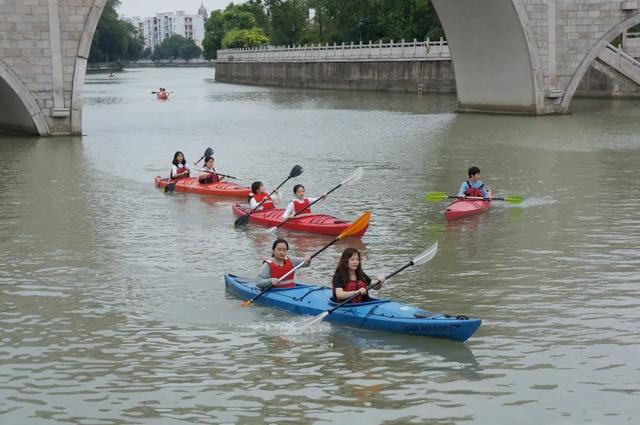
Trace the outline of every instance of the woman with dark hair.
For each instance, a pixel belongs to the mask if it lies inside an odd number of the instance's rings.
[[[211,156],[206,156],[204,160],[203,173],[198,176],[199,182],[202,184],[208,184],[217,183],[221,181],[224,177],[219,176],[216,171],[214,167],[214,158]]]
[[[301,267],[309,267],[311,259],[308,255],[301,259],[293,256],[288,256],[289,245],[287,241],[283,239],[277,239],[272,246],[272,253],[271,257],[263,261],[262,266],[256,279],[256,285],[262,289],[272,285],[276,288],[289,288],[294,287],[294,273],[289,274],[282,282],[278,282],[279,278],[284,276],[303,262],[305,264]]]
[[[350,303],[357,303],[369,301],[368,291],[367,287],[371,283],[371,279],[362,269],[360,252],[354,248],[346,248],[343,252],[333,277],[332,288],[333,286],[333,301],[342,301],[354,295],[358,294]],[[374,289],[379,289],[384,282],[384,274],[377,277],[378,284],[374,285]]]
[[[189,177],[190,170],[187,162],[184,155],[181,151],[177,151],[174,156],[172,163],[172,168],[170,177],[173,179],[179,179]]]
[[[248,196],[248,201],[251,209],[257,208],[260,203],[264,200],[262,204],[258,209],[258,211],[265,210],[275,209],[275,204],[279,202],[280,198],[277,191],[272,198],[266,191],[264,185],[261,181],[257,181],[251,184],[251,192]]]
[[[318,198],[311,198],[305,197],[305,187],[301,184],[296,184],[293,188],[293,192],[295,197],[289,204],[283,214],[283,220],[295,215],[298,216],[304,215],[311,214],[311,209],[310,211],[309,205],[319,199],[324,199],[327,197],[327,193],[323,194]]]

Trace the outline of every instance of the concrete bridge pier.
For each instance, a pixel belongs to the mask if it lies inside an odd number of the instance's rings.
[[[14,130],[43,136],[80,134],[82,130],[82,95],[87,61],[94,33],[106,0],[0,0],[0,128]]]
[[[638,1],[579,0],[432,0],[444,28],[453,61],[460,111],[533,114],[537,115],[568,113],[571,102],[581,80],[591,65],[614,38],[639,23]]]

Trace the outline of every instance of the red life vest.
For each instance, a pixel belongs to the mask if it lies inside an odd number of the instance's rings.
[[[214,173],[208,173],[208,172],[204,174],[199,176],[199,180],[201,184],[209,184],[216,183],[220,182],[219,176],[215,172],[213,169]]]
[[[270,266],[271,276],[273,278],[280,278],[286,274],[293,269],[293,265],[290,259],[287,256],[282,266],[278,265],[274,260],[270,259],[263,260]],[[290,288],[295,286],[294,283],[295,272],[287,276],[287,278],[276,288]]]
[[[311,211],[309,207],[310,203],[309,199],[305,197],[302,201],[298,200],[293,200],[294,207],[295,209],[295,213],[296,215],[301,214],[311,214]]]
[[[266,210],[274,209],[275,205],[272,199],[269,195],[265,193],[260,193],[262,194],[257,194],[253,196],[253,197],[258,204],[264,200],[265,199],[266,199],[262,206],[263,209]]]
[[[185,167],[187,166],[181,165],[183,166],[178,167],[176,173],[177,175],[171,177],[175,179],[184,178],[188,177],[188,173],[187,175],[178,177],[178,175],[187,171],[189,170]]]
[[[346,292],[350,292],[359,290],[361,288],[367,288],[367,283],[361,280],[356,281],[348,281],[343,289]],[[349,302],[352,303],[359,303],[365,301],[365,296],[359,293],[354,299]],[[334,299],[338,301],[335,291],[335,287],[333,290]]]
[[[482,197],[484,196],[483,192],[484,184],[482,184],[479,188],[475,188],[471,187],[473,185],[467,181],[468,186],[470,187],[464,192],[465,196],[470,197]]]

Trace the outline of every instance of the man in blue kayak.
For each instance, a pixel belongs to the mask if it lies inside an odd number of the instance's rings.
[[[477,166],[473,166],[468,169],[468,174],[469,178],[464,182],[462,183],[459,191],[457,195],[459,197],[481,197],[487,199],[491,196],[488,190],[485,186],[481,179],[480,170]]]

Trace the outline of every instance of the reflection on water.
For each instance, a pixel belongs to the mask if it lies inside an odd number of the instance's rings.
[[[640,202],[631,189],[640,184],[637,171],[640,106],[633,102],[579,101],[570,116],[535,118],[453,114],[455,97],[314,91],[215,84],[209,69],[130,70],[111,80],[96,74],[87,77],[84,138],[39,139],[12,137],[0,138],[0,153],[7,159],[0,185],[0,423],[343,423],[356,420],[372,423],[580,423],[635,424],[640,373],[637,367],[640,265]],[[328,286],[341,251],[351,245],[365,252],[364,268],[371,276],[395,270],[438,239],[440,252],[429,264],[398,274],[379,294],[440,312],[483,318],[483,326],[466,344],[378,333],[321,323],[309,329],[299,327],[299,317],[264,307],[239,308],[240,301],[224,291],[223,273],[254,276],[277,235],[288,239],[295,255],[311,254],[332,239],[287,231],[269,234],[261,227],[233,228],[233,201],[175,193],[169,196],[153,187],[153,176],[168,174],[172,154],[179,148],[192,163],[208,145],[214,147],[217,167],[247,184],[260,179],[270,188],[281,182],[294,164],[301,164],[306,171],[281,189],[287,202],[294,183],[303,183],[312,197],[336,185],[360,165],[366,170],[362,181],[334,192],[317,210],[348,219],[372,209],[372,224],[362,240],[346,239],[329,248],[298,274],[301,280]],[[426,191],[455,192],[471,164],[478,165],[495,195],[522,194],[526,202],[517,206],[494,204],[487,214],[446,224],[442,214],[447,203],[425,203]],[[158,102],[150,92],[162,86],[174,92],[169,102]]]

